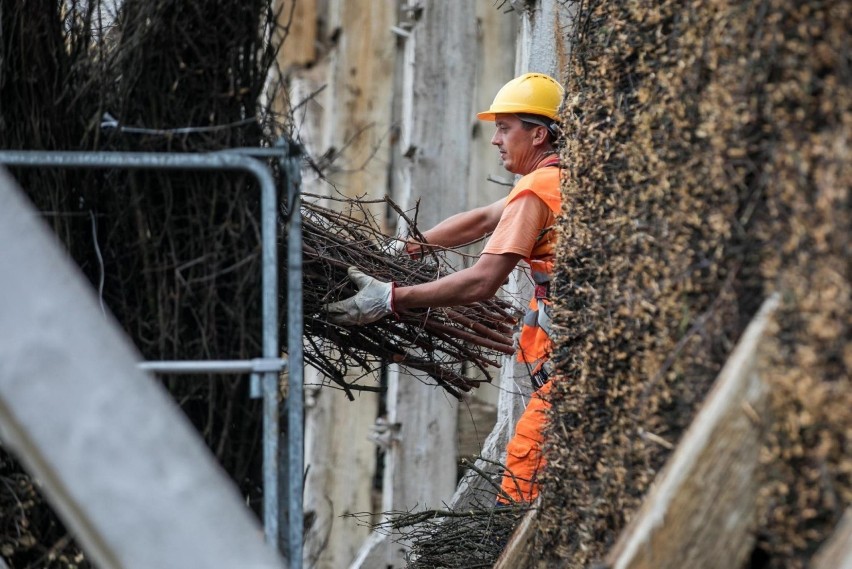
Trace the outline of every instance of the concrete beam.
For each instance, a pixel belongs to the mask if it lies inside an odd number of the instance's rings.
[[[90,287],[4,171],[0,173],[0,438],[39,482],[44,493],[97,566],[104,568],[185,568],[200,567],[283,568],[275,552],[265,544],[259,523],[244,505],[238,492],[177,406],[159,385],[136,367],[140,358],[115,321],[102,315]]]

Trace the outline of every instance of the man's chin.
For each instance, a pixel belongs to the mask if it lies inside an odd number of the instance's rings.
[[[518,173],[511,162],[502,161],[501,164],[504,169],[510,173],[514,174]]]

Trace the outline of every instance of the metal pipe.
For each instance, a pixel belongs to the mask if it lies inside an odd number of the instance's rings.
[[[238,154],[258,158],[275,158],[282,159],[287,157],[286,150],[279,146],[274,147],[234,147],[216,151],[219,153],[227,153]]]
[[[251,360],[240,360],[166,361],[148,361],[139,363],[137,368],[151,373],[170,374],[248,374],[273,371],[277,373],[286,370],[288,360],[281,358],[276,358],[268,360],[264,358],[256,358]]]
[[[20,167],[101,168],[183,170],[200,170],[205,171],[228,170],[244,171],[254,176],[260,185],[261,197],[263,352],[263,359],[279,358],[277,294],[277,194],[274,180],[267,165],[255,159],[235,153],[218,153],[202,154],[180,153],[54,151],[0,151],[0,164]],[[277,372],[268,371],[263,373],[264,393],[264,526],[267,542],[277,548],[278,544],[278,405]]]
[[[27,167],[50,166],[64,168],[110,168],[133,169],[200,170],[239,170],[248,172],[255,176],[261,185],[261,190],[275,195],[274,181],[267,166],[259,161],[237,153],[196,153],[132,152],[42,151],[0,151],[0,163],[10,166]]]
[[[304,458],[303,347],[302,342],[303,320],[302,237],[300,206],[301,171],[300,167],[301,149],[283,138],[274,148],[232,148],[220,151],[257,157],[278,158],[287,183],[288,271],[288,362],[299,362],[288,367],[288,398],[287,402],[288,420],[288,490],[289,498],[288,521],[288,549],[291,569],[302,568],[303,544],[303,484]]]
[[[287,185],[288,259],[287,285],[288,289],[288,309],[287,313],[288,333],[289,382],[287,403],[288,417],[288,475],[289,503],[288,528],[290,565],[291,569],[302,568],[303,518],[303,475],[304,471],[303,418],[304,414],[303,387],[304,373],[302,336],[303,322],[302,237],[300,206],[301,173],[300,168],[301,148],[282,138],[282,145],[287,155],[281,165],[286,174]]]
[[[291,569],[300,569],[302,565],[303,547],[303,501],[304,443],[303,346],[302,342],[303,322],[302,236],[300,206],[301,171],[300,167],[301,149],[282,138],[275,148],[232,148],[221,151],[257,157],[278,158],[287,181],[288,269],[288,361],[299,363],[288,366],[288,398],[287,402],[288,420],[288,490],[289,498],[288,521],[288,549]]]

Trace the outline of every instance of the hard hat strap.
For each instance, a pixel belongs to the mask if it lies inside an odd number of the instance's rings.
[[[557,125],[556,121],[540,115],[525,113],[516,113],[516,116],[523,122],[545,127],[551,135],[554,141],[560,136],[556,126]]]

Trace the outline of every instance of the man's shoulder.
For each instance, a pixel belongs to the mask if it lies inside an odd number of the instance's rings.
[[[555,212],[559,210],[561,202],[560,175],[560,169],[556,167],[545,167],[534,171],[521,178],[510,193],[507,200],[507,205],[525,196],[535,196],[542,201]]]
[[[558,180],[563,170],[558,165],[554,164],[538,168],[523,176],[519,181],[519,183],[526,180],[550,180],[554,179]]]

